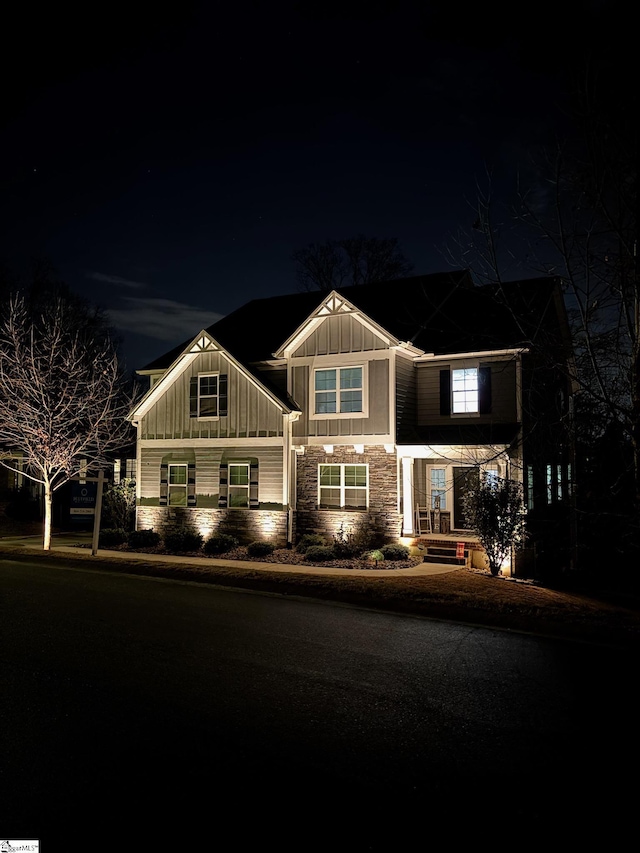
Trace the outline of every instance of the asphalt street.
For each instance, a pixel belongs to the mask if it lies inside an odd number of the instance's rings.
[[[563,827],[568,832],[594,821],[622,833],[632,793],[626,772],[638,759],[632,656],[619,651],[286,597],[226,590],[209,586],[1,560],[0,599],[2,765],[0,769],[0,832],[3,837],[58,838],[64,832],[69,846],[86,831],[159,833],[166,839],[204,838],[230,827],[239,847],[270,839],[284,849],[325,849],[337,835],[349,849],[389,849],[389,837],[401,844],[437,820],[467,830],[498,814],[500,827]]]

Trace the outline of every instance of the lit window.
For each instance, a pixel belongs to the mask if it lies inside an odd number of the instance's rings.
[[[430,476],[431,486],[431,508],[435,510],[436,498],[440,498],[439,508],[442,510],[446,509],[446,489],[445,468],[431,468]]]
[[[219,386],[218,379],[218,374],[212,375],[202,375],[198,377],[198,417],[217,417],[219,412],[218,405]]]
[[[168,467],[168,504],[174,506],[187,506],[187,474],[188,466],[181,464],[170,464]]]
[[[478,368],[452,369],[452,413],[466,413],[479,411],[478,374]]]
[[[552,465],[546,465],[546,484],[547,504],[551,504],[553,497],[553,479],[552,474],[553,472]]]
[[[367,507],[367,465],[334,464],[334,465],[319,465],[319,505],[324,508],[338,509],[343,508],[353,508],[362,509]]]
[[[485,481],[489,486],[494,487],[498,486],[499,477],[497,468],[493,467],[486,469],[484,473]]]
[[[228,467],[228,503],[229,507],[243,507],[245,508],[249,506],[249,464],[245,463],[230,463]]]
[[[125,475],[127,479],[135,479],[136,475],[136,459],[126,459],[125,470]]]
[[[314,390],[315,394],[315,406],[314,410],[316,414],[363,413],[363,367],[346,367],[342,368],[315,370]]]
[[[527,509],[532,510],[534,507],[534,483],[533,466],[529,465],[527,468]]]
[[[567,463],[567,492],[569,497],[573,497],[573,488],[572,471],[572,467],[571,463]]]
[[[558,501],[562,501],[563,497],[562,486],[562,466],[557,464],[556,469],[557,478],[556,487],[556,493]]]

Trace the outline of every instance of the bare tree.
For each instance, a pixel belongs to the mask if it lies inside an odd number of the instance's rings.
[[[412,272],[413,266],[402,253],[396,238],[376,238],[359,235],[354,237],[338,240],[329,240],[321,244],[311,244],[307,247],[293,253],[292,258],[296,264],[296,273],[300,289],[306,291],[320,290],[324,292],[350,285],[362,285],[401,278]]]
[[[50,549],[53,493],[78,472],[82,460],[86,460],[88,475],[107,462],[109,453],[115,451],[128,441],[130,428],[126,418],[131,402],[118,364],[117,353],[105,327],[96,328],[95,314],[83,307],[81,300],[55,296],[47,300],[41,294],[32,304],[21,294],[12,297],[4,309],[0,323],[0,444],[14,452],[21,452],[25,467],[18,472],[43,486],[45,514],[43,548]],[[18,471],[14,460],[0,460],[7,469]]]

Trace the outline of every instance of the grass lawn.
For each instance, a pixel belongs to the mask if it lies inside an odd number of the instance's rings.
[[[335,576],[274,572],[266,562],[250,569],[206,558],[194,558],[192,563],[159,563],[144,555],[114,560],[102,556],[94,557],[85,549],[77,549],[77,555],[60,552],[47,555],[2,541],[1,536],[20,535],[15,524],[9,525],[0,519],[0,553],[20,559],[44,559],[52,565],[61,564],[194,581],[289,595],[298,595],[494,627],[615,644],[640,644],[640,602],[636,599],[614,601],[605,595],[548,588],[460,569],[444,574],[425,577],[377,577],[374,570],[365,576]],[[24,534],[35,532],[30,526],[22,529]]]

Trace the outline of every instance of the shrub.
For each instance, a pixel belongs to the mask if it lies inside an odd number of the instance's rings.
[[[164,546],[167,551],[176,553],[198,551],[202,548],[203,538],[201,534],[197,532],[189,530],[178,530],[164,535]]]
[[[381,551],[385,560],[394,561],[406,560],[410,554],[409,548],[401,544],[388,544],[382,547]]]
[[[335,559],[336,558],[336,554],[334,550],[331,546],[321,545],[311,545],[306,551],[304,559],[313,562],[323,562]]]
[[[361,525],[354,531],[350,533],[345,533],[344,524],[341,524],[339,529],[334,537],[333,548],[336,557],[341,558],[352,558],[359,557],[366,551],[373,547],[375,537],[372,531],[365,525]]]
[[[103,518],[110,529],[120,529],[131,531],[135,522],[135,479],[124,479],[118,484],[111,484],[105,490],[103,498]]]
[[[99,538],[99,547],[108,549],[109,548],[116,547],[126,542],[128,538],[128,534],[127,531],[121,528],[107,528],[100,531]]]
[[[219,554],[227,552],[239,546],[239,541],[233,536],[226,534],[215,534],[208,539],[204,545],[204,552],[208,555]]]
[[[296,547],[297,553],[305,554],[309,547],[314,546],[326,546],[326,539],[320,534],[311,533],[313,534],[304,534],[300,539]]]
[[[367,560],[374,562],[380,562],[386,560],[382,550],[374,549],[365,555]]]
[[[272,554],[276,547],[271,542],[257,541],[250,543],[247,547],[247,553],[249,556],[256,557],[266,556]]]
[[[143,529],[130,532],[127,539],[128,546],[132,548],[138,548],[157,547],[161,540],[160,534],[150,529]]]

